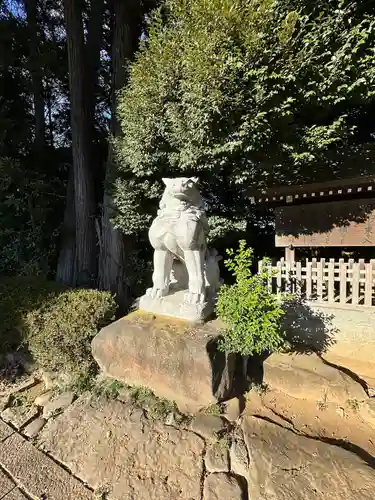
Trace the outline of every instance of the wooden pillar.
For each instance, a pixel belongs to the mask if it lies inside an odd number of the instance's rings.
[[[293,246],[291,244],[290,246],[285,248],[285,260],[290,263],[295,262],[295,250]]]

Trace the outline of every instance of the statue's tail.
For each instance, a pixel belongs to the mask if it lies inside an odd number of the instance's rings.
[[[167,247],[169,251],[173,254],[176,259],[179,260],[185,264],[184,253],[178,246],[177,250],[175,247],[173,250]],[[204,261],[206,261],[209,254],[209,253],[208,249],[206,249]]]
[[[175,258],[185,263],[184,254],[183,250],[176,244],[176,241],[174,236],[169,234],[170,233],[166,233],[163,241],[164,245],[167,249],[167,250],[173,254]],[[209,250],[206,246],[205,255],[205,260],[206,260],[209,254]]]
[[[185,263],[184,254],[182,250],[178,247],[176,248],[174,248],[174,250],[168,248],[169,252],[170,250],[172,254],[173,254],[175,258]]]
[[[168,251],[172,253],[173,256],[177,259],[183,261],[181,262],[185,262],[183,252],[176,243],[174,236],[169,234],[170,233],[166,233],[164,236],[163,241],[164,245]]]

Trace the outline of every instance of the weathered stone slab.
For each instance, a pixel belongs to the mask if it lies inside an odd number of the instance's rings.
[[[46,421],[44,418],[38,417],[26,426],[23,430],[23,434],[30,438],[32,438],[36,436],[40,431],[43,427],[45,425]]]
[[[3,500],[27,500],[27,498],[18,488],[14,488],[11,492],[6,495]]]
[[[230,449],[230,457],[231,471],[236,474],[247,478],[249,469],[249,457],[247,448],[245,442],[240,438],[234,437],[231,444]]]
[[[10,394],[6,394],[8,395],[0,396],[0,412],[1,412],[8,406],[10,402],[11,396]]]
[[[31,497],[44,498],[50,498],[54,500],[87,500],[92,499],[92,493],[86,488],[76,479],[65,470],[32,445],[32,444],[18,434],[13,434],[0,445],[0,463],[5,470],[18,482]]]
[[[243,486],[236,477],[229,474],[221,473],[216,474],[211,474],[205,479],[204,488],[204,500],[243,500],[244,496]]]
[[[248,495],[249,499],[275,500],[322,500],[326,499],[335,500],[372,500],[374,496],[375,474],[373,458],[358,449],[358,454],[317,440],[298,435],[287,429],[255,417],[244,417],[242,424],[245,441],[249,451],[250,461],[248,484],[249,491]],[[363,456],[367,460],[362,460],[359,456]]]
[[[34,405],[44,407],[51,399],[53,395],[52,391],[50,390],[47,391],[39,395],[34,401]]]
[[[131,385],[149,387],[157,396],[175,401],[182,411],[194,412],[230,396],[233,391],[233,380],[236,359],[234,355],[226,355],[217,351],[216,346],[219,323],[214,321],[195,327],[181,320],[159,316],[142,314],[135,312],[101,330],[92,343],[92,353],[105,375],[119,380]]]
[[[14,433],[13,429],[8,425],[2,421],[0,419],[0,442],[4,440],[12,434]]]
[[[1,499],[11,491],[15,486],[15,484],[8,477],[4,472],[0,470],[0,497]]]
[[[37,397],[45,391],[44,383],[40,382],[34,385],[23,391],[22,392],[23,397],[29,402],[30,402],[34,401]]]
[[[205,457],[205,462],[206,470],[211,473],[224,472],[229,472],[229,453],[228,446],[223,445],[221,442],[210,442],[207,446]]]
[[[21,406],[16,406],[14,407],[10,407],[4,410],[1,414],[1,418],[5,421],[10,423],[18,429],[26,425],[33,419],[38,416],[38,409],[33,406],[29,407]]]
[[[142,411],[118,401],[95,400],[86,395],[77,400],[62,414],[55,419],[48,422],[38,437],[41,445],[95,490],[106,485],[110,485],[111,491],[109,498],[116,500],[134,499],[139,500],[197,500],[201,497],[200,488],[203,471],[203,459],[204,441],[194,433],[166,426],[159,422],[146,419]]]
[[[206,439],[213,439],[221,431],[225,428],[225,422],[221,416],[206,414],[197,414],[193,419],[190,424],[189,428]]]
[[[68,391],[59,395],[45,404],[43,410],[43,418],[47,420],[48,419],[64,410],[73,402],[74,398],[74,392]]]
[[[263,366],[264,372],[263,383],[273,388],[297,398],[344,404],[348,399],[361,401],[367,399],[367,395],[362,386],[350,377],[341,371],[324,363],[316,354],[286,354],[278,353],[272,355],[266,359]]]
[[[19,383],[11,385],[7,390],[0,393],[0,395],[4,395],[8,393],[12,394],[25,391],[30,388],[37,384],[38,384],[38,380],[31,376],[32,377],[27,377],[27,378],[20,381]]]
[[[245,402],[244,398],[232,398],[225,404],[225,408],[223,414],[228,421],[234,422],[238,420],[243,412],[245,408]]]

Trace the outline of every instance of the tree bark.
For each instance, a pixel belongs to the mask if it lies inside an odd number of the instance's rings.
[[[90,10],[88,14],[87,29],[87,37],[85,47],[85,91],[84,95],[85,99],[86,113],[85,118],[87,121],[89,157],[92,175],[95,180],[95,198],[97,206],[102,201],[103,191],[104,169],[104,162],[103,153],[100,147],[100,134],[97,126],[96,111],[98,92],[99,94],[98,79],[99,71],[101,62],[100,57],[103,40],[104,6],[104,0],[90,0]]]
[[[84,83],[85,52],[82,21],[82,13],[79,7],[80,3],[75,0],[64,0],[64,11],[67,35],[71,116],[72,143],[75,203],[76,237],[77,285],[82,286],[94,286],[96,275],[96,248],[95,225],[95,208],[94,187],[89,162],[89,134],[87,124]]]
[[[51,98],[52,92],[51,87],[48,83],[46,86],[46,90],[45,94],[46,96],[46,100],[45,98],[46,103],[48,119],[48,134],[45,135],[48,136],[49,140],[49,145],[52,149],[54,146],[54,132],[53,128],[52,109],[52,96]]]
[[[122,233],[113,227],[111,220],[114,208],[110,193],[110,189],[115,173],[115,156],[112,145],[110,144],[106,171],[105,190],[101,223],[101,242],[99,272],[99,288],[109,290],[116,294],[116,300],[122,312],[129,306],[130,292],[127,282],[126,249],[129,243]],[[121,129],[116,116],[117,101],[116,94],[126,83],[126,63],[132,58],[137,47],[141,31],[141,9],[139,0],[114,0],[113,4],[114,16],[114,22],[112,48],[112,109],[111,132],[114,137],[120,137]]]
[[[31,81],[33,100],[35,119],[35,137],[34,144],[37,152],[40,156],[42,154],[45,146],[45,117],[44,94],[42,74],[42,64],[40,58],[38,34],[40,32],[38,20],[38,0],[24,0],[27,17],[28,30],[29,34],[29,54],[28,65],[31,77]]]
[[[91,0],[91,9],[89,14],[87,40],[85,48],[85,93],[86,101],[88,126],[90,127],[91,140],[94,140],[95,130],[94,124],[95,122],[95,111],[98,77],[98,73],[100,66],[100,53],[103,35],[103,24],[104,0]]]
[[[69,177],[67,188],[66,204],[63,223],[60,233],[60,251],[58,259],[56,277],[56,282],[72,286],[76,286],[76,246],[75,223],[74,185],[74,177],[73,170],[71,170]]]

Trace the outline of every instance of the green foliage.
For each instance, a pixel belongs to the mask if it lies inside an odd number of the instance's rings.
[[[28,312],[39,309],[45,303],[53,302],[59,293],[64,293],[66,288],[53,282],[44,279],[39,277],[1,277],[0,282],[0,338],[1,352],[11,349],[18,349],[25,341],[25,333],[23,327]]]
[[[116,399],[120,391],[124,386],[121,382],[113,379],[102,379],[95,384],[92,390],[93,394],[98,397],[103,397],[107,399]]]
[[[230,447],[230,441],[228,437],[221,437],[215,442],[213,446],[220,452],[218,453],[226,453],[229,451]]]
[[[153,420],[164,419],[172,412],[176,412],[177,410],[176,404],[174,402],[156,397],[152,391],[145,387],[129,387],[130,397],[131,401],[136,405],[146,410],[149,418]]]
[[[0,158],[0,225],[2,229],[0,236],[0,273],[35,276],[36,275],[47,275],[56,257],[57,230],[63,211],[63,205],[65,190],[61,182],[57,177],[57,171],[49,170],[48,174],[14,160]]]
[[[374,131],[372,118],[375,101],[375,20],[368,8],[360,6],[360,2],[291,0],[280,2],[269,0],[192,0],[188,2],[168,0],[162,9],[154,13],[148,33],[131,68],[129,84],[120,95],[118,113],[124,137],[116,143],[120,172],[114,188],[114,196],[119,212],[115,222],[125,233],[138,234],[147,229],[163,188],[161,177],[171,175],[199,174],[207,204],[213,235],[220,231],[222,218],[226,221],[226,230],[243,225],[252,216],[245,195],[245,186],[300,181],[341,175],[349,168],[346,164],[349,155],[360,155],[365,165],[364,145],[372,140],[370,131]]]
[[[68,289],[42,279],[20,278],[8,278],[0,281],[0,340],[2,344],[2,352],[7,348],[16,347],[22,343],[26,346],[39,366],[49,371],[59,371],[67,373],[85,374],[92,373],[94,363],[91,354],[91,340],[100,329],[114,319],[115,305],[114,299],[110,293],[86,289]]]
[[[108,292],[101,292],[96,290],[80,289],[73,289],[59,294],[53,301],[45,303],[39,308],[28,312],[25,317],[23,328],[26,334],[29,350],[40,366],[53,371],[82,371],[85,366],[91,366],[93,362],[91,355],[91,340],[100,329],[114,319],[115,306],[113,296]]]
[[[94,391],[96,386],[97,367],[91,363],[86,365],[71,374],[73,378],[65,385],[55,386],[54,391],[60,393],[70,391],[77,395],[83,394],[88,391]]]
[[[349,409],[350,409],[354,412],[358,412],[360,408],[360,404],[358,400],[354,398],[355,399],[348,399],[346,403]]]
[[[231,285],[223,285],[219,292],[217,307],[217,315],[225,324],[226,328],[223,333],[223,337],[219,343],[219,349],[226,352],[237,353],[244,355],[260,354],[277,350],[284,344],[284,333],[281,326],[281,320],[285,312],[277,296],[268,290],[268,275],[260,273],[253,276],[251,272],[252,256],[252,250],[246,247],[246,242],[242,240],[239,245],[239,249],[236,253],[232,249],[227,251],[230,258],[224,263],[235,279],[235,283]]]
[[[67,56],[65,42],[57,33],[62,28],[63,16],[59,16],[60,4],[46,0],[39,0],[33,4],[37,10],[37,27],[30,28],[25,11],[26,5],[24,0],[0,1],[0,93],[1,97],[0,120],[0,273],[30,275],[41,274],[46,275],[54,267],[57,256],[57,241],[58,231],[63,215],[67,173],[61,163],[70,161],[70,153],[61,146],[66,144],[69,116],[66,102],[67,90]],[[31,73],[34,66],[30,41],[31,32],[35,35],[38,47],[36,65],[41,71],[41,96],[45,110],[45,133],[37,139],[34,93],[36,89]]]
[[[33,402],[33,398],[26,392],[15,393],[11,395],[10,400],[10,406],[13,407],[20,407],[29,408],[32,406]]]
[[[220,416],[222,412],[221,409],[220,404],[216,403],[218,404],[213,404],[206,408],[201,411],[205,414],[211,415]]]

